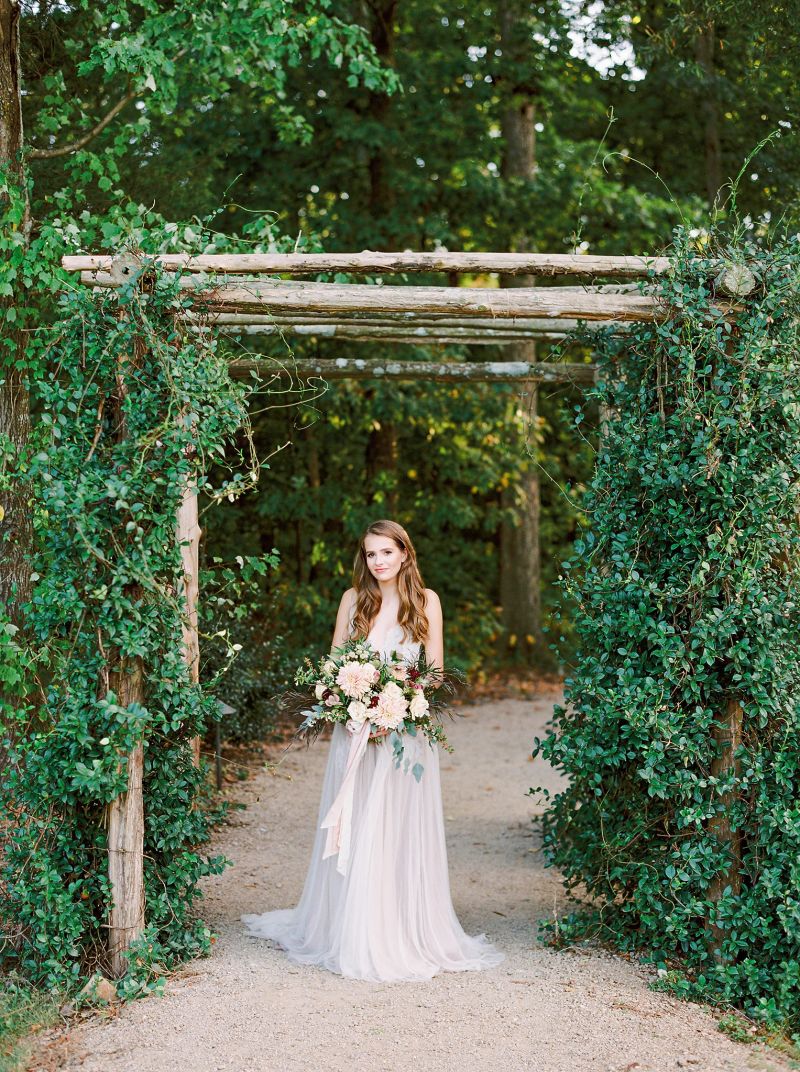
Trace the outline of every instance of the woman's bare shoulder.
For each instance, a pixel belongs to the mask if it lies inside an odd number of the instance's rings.
[[[341,597],[340,608],[351,608],[355,603],[357,593],[355,588],[351,587],[346,590]]]
[[[434,590],[425,587],[424,591],[426,598],[426,607],[441,607],[439,596]]]

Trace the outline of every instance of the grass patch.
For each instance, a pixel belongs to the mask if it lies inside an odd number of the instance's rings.
[[[31,1051],[31,1036],[38,1030],[54,1023],[58,1019],[59,997],[35,989],[11,975],[0,974],[0,1072],[21,1072]]]

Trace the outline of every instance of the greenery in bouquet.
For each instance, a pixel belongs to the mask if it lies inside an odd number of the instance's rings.
[[[444,733],[443,716],[454,714],[445,701],[465,679],[460,670],[439,668],[427,660],[423,649],[415,659],[403,658],[395,650],[385,659],[364,640],[356,640],[335,649],[316,664],[307,658],[295,675],[295,684],[304,691],[284,693],[284,708],[305,717],[297,735],[314,738],[327,724],[341,723],[352,734],[359,732],[366,722],[370,724],[369,741],[377,742],[388,736],[394,751],[396,767],[402,761],[404,750],[403,735],[415,736],[421,732],[432,742],[452,751]],[[422,765],[414,764],[413,772],[418,780],[422,772]],[[309,708],[309,692],[314,701]]]

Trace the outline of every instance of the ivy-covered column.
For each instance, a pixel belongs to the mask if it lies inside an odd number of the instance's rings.
[[[3,963],[48,986],[70,987],[95,971],[118,979],[117,992],[128,997],[154,985],[170,965],[210,948],[211,931],[193,912],[201,877],[221,871],[224,859],[201,852],[209,831],[204,769],[195,766],[192,744],[219,712],[211,683],[200,683],[184,657],[184,629],[188,616],[182,548],[176,521],[187,486],[219,502],[251,485],[253,462],[212,488],[207,474],[248,426],[246,385],[230,380],[227,361],[210,332],[191,333],[180,320],[191,299],[175,277],[145,262],[118,291],[71,290],[62,296],[59,321],[36,335],[48,362],[36,386],[38,413],[30,477],[37,509],[34,584],[25,617],[39,654],[42,703],[37,719],[20,707],[10,775],[3,780],[0,813],[8,837],[0,874],[0,915],[11,940],[3,948]]]
[[[569,889],[584,888],[581,910],[558,924],[561,937],[590,934],[645,953],[676,973],[667,977],[683,990],[740,1003],[753,1014],[800,1029],[800,916],[796,910],[800,865],[800,403],[800,239],[777,239],[769,250],[751,246],[740,236],[699,247],[681,232],[676,235],[672,271],[654,284],[671,310],[668,320],[634,327],[622,337],[592,336],[603,374],[589,394],[605,408],[604,433],[585,507],[590,522],[564,566],[563,586],[573,595],[580,648],[551,728],[534,749],[567,775],[568,785],[554,797],[543,820],[546,857],[564,872]],[[730,309],[730,290],[740,294]]]
[[[119,773],[125,778],[125,789],[107,805],[108,875],[111,899],[108,928],[108,953],[110,976],[115,979],[124,977],[128,968],[127,951],[144,930],[145,918],[144,885],[144,810],[143,787],[144,743],[143,735],[134,741],[129,752],[118,756]],[[136,390],[145,370],[146,347],[141,336],[132,335],[129,353],[122,347],[117,354],[117,367],[112,391],[107,401],[101,398],[98,409],[94,448],[105,433],[110,436],[113,443],[123,448],[130,434],[126,412],[137,406]],[[101,698],[115,701],[125,710],[145,704],[145,669],[141,655],[131,653],[115,641],[107,652],[108,661],[101,671]],[[144,592],[143,585],[132,577],[123,589],[126,599],[135,605],[141,602]],[[123,543],[135,541],[137,530],[125,526]],[[98,639],[103,653],[103,631],[101,625],[98,629]],[[107,403],[108,409],[107,424],[104,411]]]

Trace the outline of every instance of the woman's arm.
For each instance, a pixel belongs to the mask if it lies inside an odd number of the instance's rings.
[[[426,599],[426,613],[428,620],[428,634],[425,644],[426,659],[440,669],[444,667],[443,640],[443,619],[441,605],[438,595],[432,590],[425,589]]]
[[[351,605],[355,597],[355,589],[349,588],[343,595],[338,609],[335,627],[331,647],[331,653],[335,648],[343,646],[348,638],[349,632],[349,614]]]

